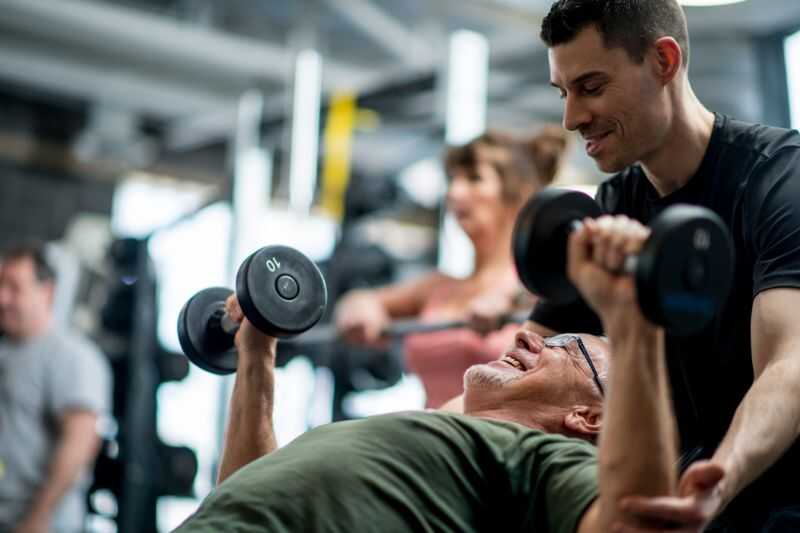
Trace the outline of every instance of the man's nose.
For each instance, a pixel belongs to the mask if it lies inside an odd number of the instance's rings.
[[[581,126],[591,123],[591,115],[585,107],[571,95],[566,95],[564,102],[563,124],[564,128],[570,131],[575,131],[581,129]]]
[[[535,332],[523,329],[517,332],[515,340],[518,347],[525,349],[533,353],[538,353],[542,351],[544,347],[544,338]]]

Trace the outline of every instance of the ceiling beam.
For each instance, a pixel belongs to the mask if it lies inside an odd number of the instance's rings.
[[[284,83],[288,81],[292,73],[294,54],[289,47],[278,46],[263,41],[181,23],[166,17],[153,15],[129,8],[86,0],[0,0],[0,27],[24,33],[47,42],[77,47],[115,58],[121,63],[131,62],[182,72],[189,70],[215,76],[251,80],[265,79]],[[325,81],[333,87],[361,79],[368,71],[338,62],[328,61],[325,66]]]
[[[431,47],[420,36],[408,29],[400,22],[369,0],[324,0],[328,5],[336,10],[371,39],[391,54],[408,65],[418,65],[426,60],[426,56],[432,53]]]
[[[194,148],[225,138],[235,127],[235,109],[232,105],[221,108],[212,109],[200,115],[176,119],[167,128],[165,134],[165,148],[180,151]],[[437,76],[441,68],[440,61],[432,56],[428,56],[425,62],[414,66],[391,67],[374,73],[371,77],[366,77],[359,83],[354,82],[349,88],[362,96],[379,94],[389,92],[392,87],[407,86],[410,80],[422,80]],[[524,34],[511,34],[493,38],[490,45],[490,61],[501,63],[521,56],[539,54],[544,46],[537,37]],[[265,102],[265,117],[279,118],[285,115],[289,96],[285,93],[279,93],[267,98]],[[434,121],[436,99],[424,97],[423,102],[430,105],[431,120]],[[498,84],[510,84],[509,76],[498,73]],[[419,98],[410,105],[419,106]],[[435,89],[435,81],[430,85]]]
[[[159,76],[153,76],[110,68],[107,64],[86,62],[65,54],[57,56],[50,52],[7,41],[0,36],[0,78],[24,86],[41,88],[47,92],[94,102],[100,102],[149,115],[164,117],[176,117],[222,107],[231,103],[226,95],[204,88]]]

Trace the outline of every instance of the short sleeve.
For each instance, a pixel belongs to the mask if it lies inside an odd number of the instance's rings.
[[[58,415],[68,409],[79,409],[91,411],[101,415],[107,414],[110,410],[111,378],[108,362],[99,350],[89,342],[70,339],[66,339],[55,348],[62,353],[54,353],[52,358],[54,370],[50,374],[50,398],[51,410]]]
[[[591,503],[596,499],[599,493],[595,447],[589,443],[557,435],[542,434],[533,449],[528,450],[523,461],[525,467],[515,469],[528,477],[519,484],[520,491],[515,495],[528,502],[526,524],[531,531],[546,531],[554,533],[574,533],[577,529],[581,519]]]
[[[753,296],[767,289],[781,287],[789,287],[800,288],[800,146],[785,147],[757,167],[758,175],[751,178],[745,202],[745,231],[751,230],[750,244],[754,257],[753,280]]]

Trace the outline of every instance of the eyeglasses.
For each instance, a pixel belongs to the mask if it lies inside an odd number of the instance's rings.
[[[544,346],[551,348],[557,348],[562,347],[566,348],[566,346],[574,341],[577,345],[580,351],[587,363],[592,373],[594,381],[602,396],[604,397],[604,389],[600,380],[599,375],[585,346],[580,336],[573,334],[562,334],[544,339]]]

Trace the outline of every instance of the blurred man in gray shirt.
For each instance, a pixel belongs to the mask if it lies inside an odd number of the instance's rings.
[[[97,428],[99,418],[108,412],[110,399],[110,370],[103,355],[86,340],[55,327],[52,313],[55,276],[40,246],[26,246],[9,250],[0,260],[0,366],[0,533],[78,532],[83,530],[86,510],[85,493],[89,483],[89,473],[100,444]]]

